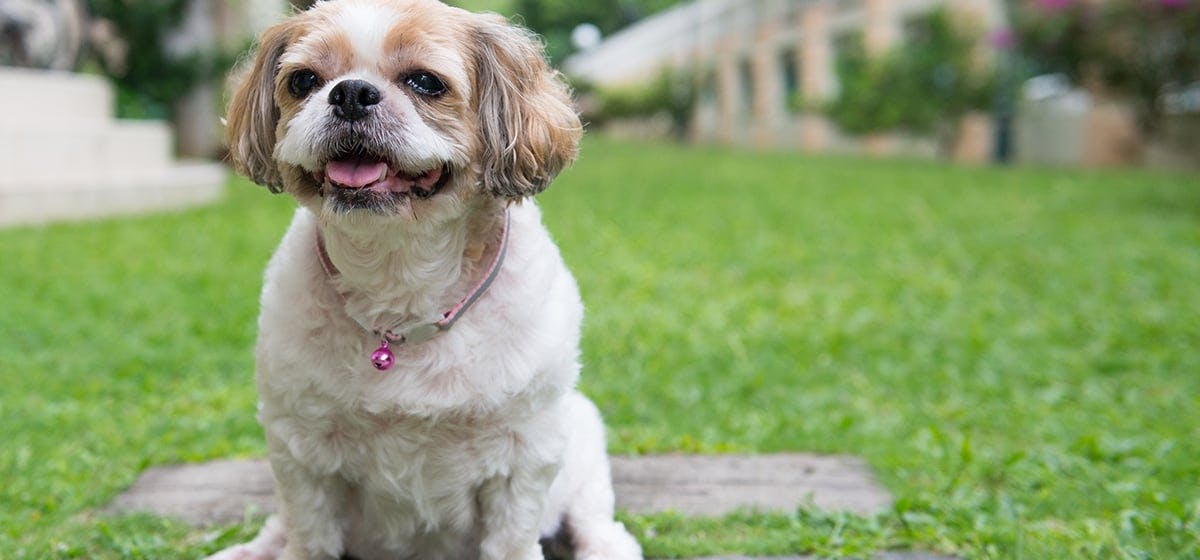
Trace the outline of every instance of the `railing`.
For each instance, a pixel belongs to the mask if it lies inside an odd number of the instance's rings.
[[[771,23],[777,30],[776,40],[783,44],[799,42],[800,38],[799,22],[805,9],[824,0],[699,0],[678,6],[636,24],[615,34],[593,50],[576,54],[567,60],[566,69],[569,74],[608,84],[628,83],[651,76],[664,66],[694,59],[722,48],[749,51],[758,39],[758,30]],[[843,0],[838,5],[858,6],[859,0]]]

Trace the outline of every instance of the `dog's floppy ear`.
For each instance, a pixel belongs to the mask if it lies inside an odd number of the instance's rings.
[[[273,157],[276,140],[276,128],[280,114],[274,100],[276,76],[278,69],[279,60],[292,36],[295,25],[285,22],[268,29],[262,34],[252,68],[242,76],[229,103],[226,136],[231,160],[236,170],[260,185],[267,186],[274,194],[282,191],[282,179]]]
[[[510,24],[500,16],[484,15],[476,18],[475,48],[476,78],[474,97],[482,140],[482,182],[485,189],[494,195],[515,200],[534,195],[545,189],[559,172],[575,159],[582,130],[581,123],[571,104],[569,92],[560,75],[548,65],[543,55],[540,41],[530,32]]]

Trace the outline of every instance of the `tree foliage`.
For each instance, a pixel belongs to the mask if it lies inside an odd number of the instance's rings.
[[[170,116],[172,103],[181,98],[199,84],[215,79],[231,67],[235,56],[217,50],[199,51],[183,54],[171,54],[167,46],[167,37],[178,29],[183,22],[189,0],[87,0],[90,13],[113,23],[123,41],[127,42],[129,55],[121,68],[104,68],[106,73],[118,88],[118,116],[128,118],[164,118]]]
[[[600,125],[609,120],[666,116],[670,121],[673,134],[680,139],[686,134],[698,95],[694,74],[689,70],[666,68],[652,81],[643,84],[614,88],[599,88],[578,81],[574,84],[576,90],[592,101],[585,103],[584,119],[591,125]]]
[[[589,23],[595,25],[606,36],[642,18],[675,4],[679,0],[514,0],[513,9],[523,19],[523,23],[544,37],[551,60],[558,63],[574,50],[570,42],[570,33],[578,24]]]
[[[1164,115],[1164,96],[1174,90],[1200,81],[1200,3],[1196,0],[1126,0],[1103,2],[1088,2],[1081,0],[1027,0],[1017,8],[1015,20],[1020,52],[1041,71],[1063,73],[1090,89],[1111,93],[1131,103],[1137,111],[1144,127],[1153,131]]]
[[[882,55],[873,57],[867,54],[860,36],[849,41],[839,51],[835,65],[841,93],[826,109],[829,116],[845,131],[856,134],[899,129],[923,134],[942,133],[968,111],[987,107],[990,102],[991,74],[972,62],[971,53],[974,42],[969,34],[958,28],[948,11],[939,8],[913,23],[910,34],[902,44]]]

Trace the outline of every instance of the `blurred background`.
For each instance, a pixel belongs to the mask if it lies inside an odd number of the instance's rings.
[[[1200,1],[1177,0],[457,0],[464,9],[500,12],[543,36],[550,59],[573,84],[579,108],[590,131],[621,139],[648,139],[824,154],[938,158],[957,162],[1092,167],[1198,168],[1200,159]],[[215,200],[224,181],[219,167],[175,158],[221,159],[221,117],[227,93],[226,75],[249,50],[257,33],[289,12],[307,7],[305,0],[0,0],[0,164],[10,172],[0,179],[0,223],[29,223],[165,208]],[[54,111],[28,110],[55,99]]]
[[[860,153],[952,158],[959,161],[1042,163],[1073,166],[1196,166],[1200,133],[1200,2],[1181,0],[459,0],[463,8],[500,12],[542,34],[550,57],[572,81],[591,130],[624,137],[648,137],[821,153]],[[104,75],[113,85],[116,117],[170,121],[178,154],[203,157],[220,156],[219,125],[225,76],[259,30],[307,2],[274,0],[0,0],[0,64]]]

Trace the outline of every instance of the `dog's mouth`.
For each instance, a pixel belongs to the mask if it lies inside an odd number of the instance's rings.
[[[438,193],[450,179],[450,169],[443,163],[424,169],[413,170],[401,166],[382,156],[361,150],[355,150],[333,155],[322,168],[312,172],[312,176],[319,186],[322,195],[329,195],[347,200],[379,198],[428,198]]]

